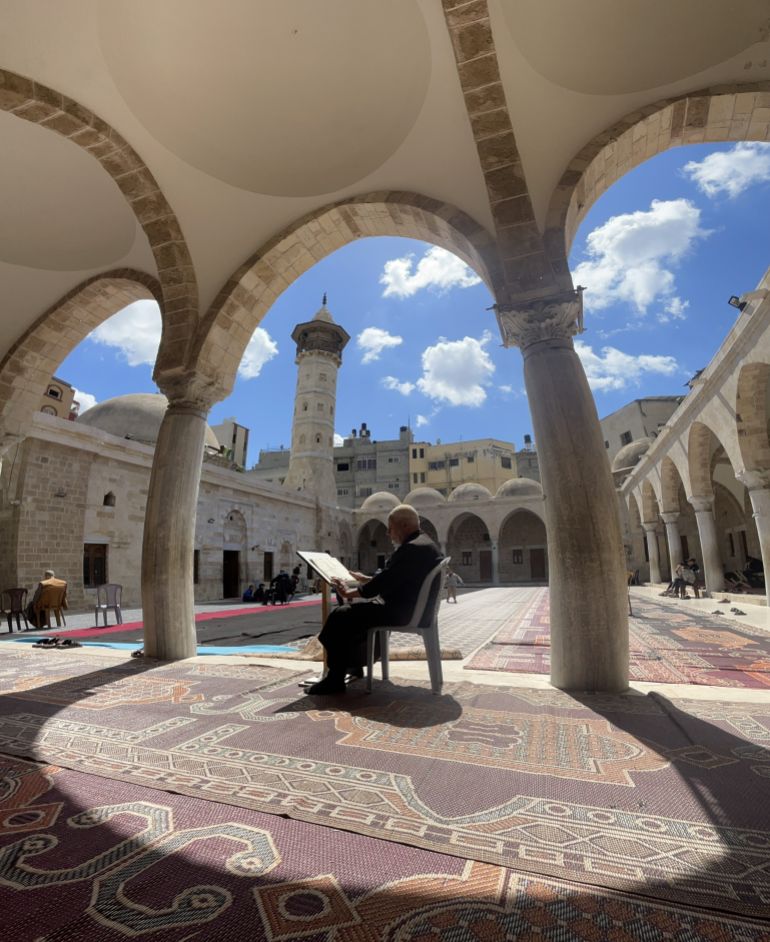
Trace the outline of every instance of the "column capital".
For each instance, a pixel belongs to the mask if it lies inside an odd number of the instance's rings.
[[[696,513],[706,511],[713,512],[714,498],[712,494],[711,496],[694,496],[687,499]]]
[[[575,335],[583,332],[583,312],[582,288],[544,298],[494,305],[504,347],[517,346],[524,350],[534,344],[556,340],[570,340]]]
[[[670,512],[663,512],[660,514],[661,518],[665,524],[673,524],[678,522],[680,515],[680,511],[672,511]]]
[[[766,489],[770,489],[770,471],[758,469],[752,470],[745,469],[740,471],[736,472],[735,476],[749,491]]]
[[[204,375],[194,374],[172,374],[166,373],[155,377],[156,382],[161,391],[169,401],[168,411],[173,414],[191,414],[206,417],[212,405],[224,396],[224,392],[218,384]]]
[[[642,526],[645,531],[649,533],[657,530],[657,521],[642,521]]]

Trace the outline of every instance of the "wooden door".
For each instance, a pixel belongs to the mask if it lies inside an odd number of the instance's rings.
[[[231,550],[223,550],[223,598],[231,598],[240,597],[240,569],[239,565],[240,555],[239,551]]]
[[[546,557],[544,548],[530,548],[530,566],[531,580],[544,582],[546,579]]]
[[[490,583],[492,582],[492,550],[479,550],[479,563],[480,581]]]

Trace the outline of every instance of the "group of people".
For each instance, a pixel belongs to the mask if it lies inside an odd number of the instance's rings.
[[[300,567],[296,566],[293,570],[291,575],[283,569],[272,579],[268,587],[261,581],[257,587],[251,582],[241,597],[243,602],[261,603],[265,605],[272,604],[286,604],[296,593],[299,581]]]
[[[700,576],[700,568],[695,558],[691,557],[686,561],[680,562],[675,568],[672,580],[667,588],[661,595],[671,597],[683,599],[691,598],[687,592],[688,587],[692,588],[695,598],[700,598],[700,589],[703,585]]]

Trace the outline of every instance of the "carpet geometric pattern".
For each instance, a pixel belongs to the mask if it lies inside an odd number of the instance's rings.
[[[768,939],[767,927],[760,920],[702,911],[613,891],[596,892],[592,888],[396,844],[385,847],[376,840],[230,806],[17,759],[0,757],[0,904],[3,914],[3,937],[14,942],[116,942],[129,938],[175,942],[289,942],[303,938],[312,942],[444,942],[524,939],[551,942],[706,940],[732,942],[760,942]]]
[[[0,754],[36,759],[126,783],[273,814],[528,873],[534,879],[553,878],[741,916],[770,916],[770,704],[671,700],[655,695],[573,697],[560,691],[448,685],[444,696],[432,697],[427,686],[378,684],[370,697],[352,687],[344,698],[310,698],[296,687],[297,674],[265,666],[189,663],[156,666],[70,652],[19,650],[5,656],[0,675]]]
[[[630,680],[647,682],[696,684],[727,687],[770,688],[770,634],[755,628],[725,622],[723,618],[688,611],[685,603],[676,611],[657,602],[634,598],[634,615],[629,617]],[[508,621],[489,642],[474,654],[465,667],[474,670],[491,670],[548,674],[550,670],[550,603],[547,589],[540,589],[530,603]]]

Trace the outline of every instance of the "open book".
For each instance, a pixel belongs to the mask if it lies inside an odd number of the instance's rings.
[[[358,582],[344,565],[338,560],[327,553],[311,551],[297,551],[297,555],[305,562],[323,579],[330,584],[335,578],[350,586],[357,586]]]

